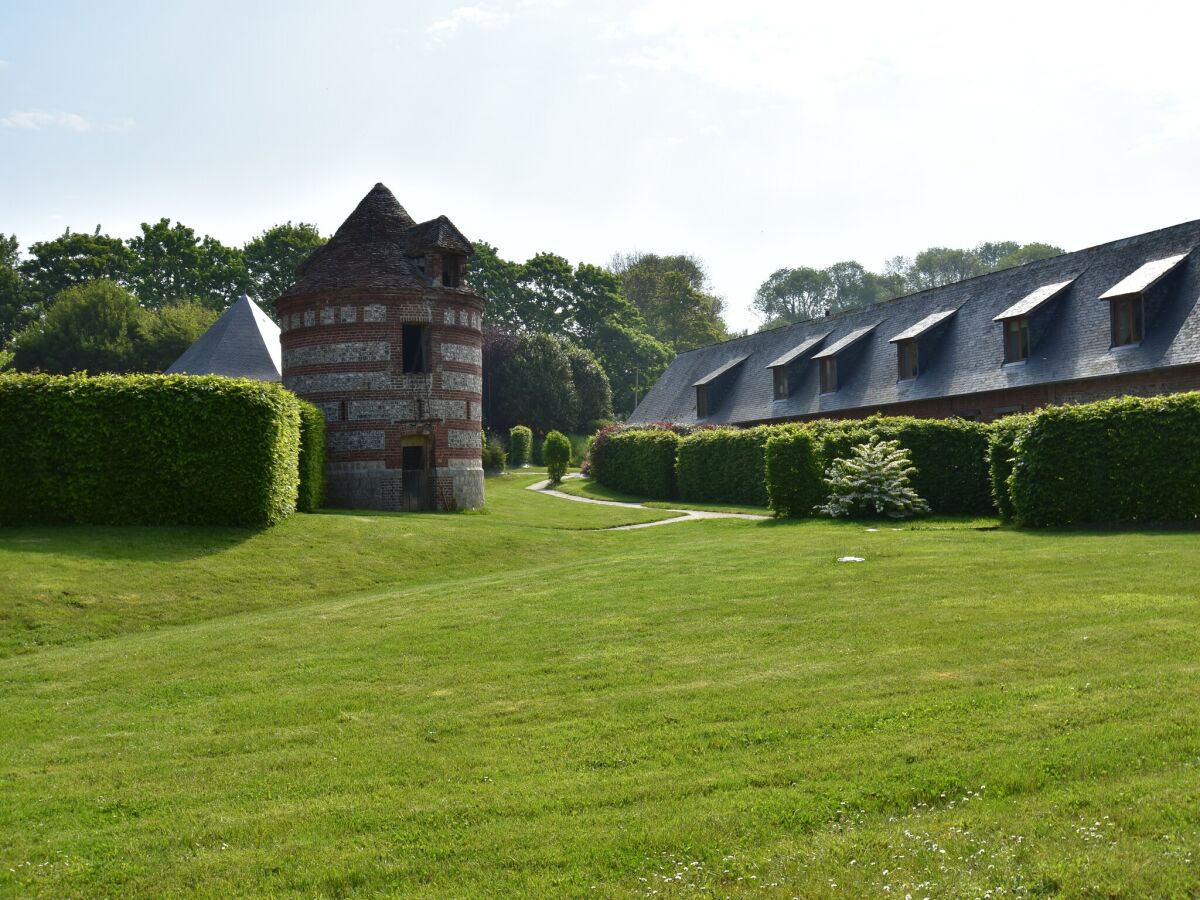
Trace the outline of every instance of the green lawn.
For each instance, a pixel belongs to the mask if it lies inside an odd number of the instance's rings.
[[[945,522],[902,528],[864,523],[709,521],[622,532],[594,530],[662,513],[569,503],[523,490],[538,474],[488,480],[489,510],[479,515],[302,515],[262,534],[205,529],[26,529],[0,531],[0,888],[5,895],[602,896],[763,894],[769,896],[1192,896],[1200,892],[1200,534],[1172,532],[1022,532]]]
[[[765,516],[771,514],[769,508],[743,504],[713,503],[699,503],[679,501],[665,501],[651,500],[619,491],[588,478],[570,478],[562,481],[557,489],[571,495],[601,500],[624,502],[644,502],[647,507],[663,509],[681,509],[704,510],[735,513],[746,513]]]

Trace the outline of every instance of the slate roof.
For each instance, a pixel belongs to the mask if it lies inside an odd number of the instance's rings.
[[[281,381],[281,362],[280,329],[260,307],[244,294],[166,370],[166,374],[211,374],[273,382]]]
[[[949,309],[930,314],[905,330],[889,339],[889,344],[918,338],[945,321],[956,313],[957,309]]]
[[[339,228],[328,242],[314,251],[297,269],[297,281],[283,293],[284,297],[342,288],[388,289],[423,288],[434,284],[420,266],[420,258],[428,248],[470,255],[474,252],[471,244],[445,215],[418,225],[384,184],[377,183]],[[470,293],[469,287],[456,288]]]
[[[1148,262],[1191,252],[1200,242],[1200,221],[1193,221],[906,296],[864,309],[757,333],[680,354],[629,417],[631,422],[657,421],[696,422],[694,382],[729,360],[747,355],[750,361],[728,376],[721,398],[703,421],[714,423],[751,423],[845,411],[867,412],[890,404],[1154,370],[1200,363],[1200,253],[1190,255],[1146,290],[1145,337],[1139,345],[1110,349],[1110,306],[1097,300]],[[862,338],[851,365],[839,367],[837,392],[819,394],[817,365],[809,359],[796,362],[798,379],[788,399],[773,400],[773,376],[767,364],[811,338],[829,332],[829,345],[812,358],[830,355],[851,335],[875,323],[882,325]],[[1070,282],[1033,313],[1041,325],[1026,363],[1004,366],[1003,324],[992,320],[1044,286]],[[901,333],[932,313],[952,308],[958,310],[929,354],[922,353],[922,371],[917,378],[898,381],[896,350],[886,336]]]
[[[1064,281],[1042,286],[1031,292],[1015,304],[993,317],[993,321],[1002,321],[1008,319],[1023,317],[1032,313],[1064,289],[1070,285],[1071,281]]]
[[[813,350],[828,336],[830,332],[825,332],[807,338],[799,344],[767,364],[765,368],[773,368],[790,364]]]
[[[745,361],[748,357],[747,354],[722,363],[719,367],[700,378],[693,385],[693,387],[699,387],[712,383]]]

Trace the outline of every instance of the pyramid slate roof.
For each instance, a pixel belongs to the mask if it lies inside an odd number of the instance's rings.
[[[280,329],[260,307],[244,294],[166,370],[166,374],[211,374],[270,382],[281,381],[281,360]]]
[[[697,422],[695,381],[731,360],[748,355],[751,361],[729,374],[723,395],[703,422],[745,424],[841,412],[867,413],[892,404],[1200,364],[1200,253],[1189,252],[1200,244],[1200,221],[1194,221],[943,286],[857,310],[753,334],[679,354],[647,394],[628,420],[635,423],[656,421]],[[1186,254],[1156,281],[1144,274],[1135,279],[1146,297],[1145,332],[1140,344],[1112,349],[1109,304],[1098,299],[1135,273],[1159,274],[1142,266]],[[898,381],[896,349],[887,339],[917,325],[933,313],[955,308],[958,312],[942,326],[943,335],[927,357],[923,351],[919,377]],[[1004,366],[1003,324],[993,319],[1050,285],[1056,289],[1029,312],[1041,324],[1028,361]],[[773,377],[768,364],[810,339],[828,333],[824,350],[796,361],[798,377],[788,398],[775,401]],[[859,339],[855,361],[838,372],[839,390],[820,395],[815,358],[830,355],[865,327],[880,325]]]
[[[283,293],[284,297],[342,288],[389,289],[419,289],[434,284],[422,269],[421,258],[428,248],[468,255],[474,252],[471,244],[445,215],[418,225],[385,185],[378,183],[367,194],[326,244],[316,249],[297,269],[297,281]]]

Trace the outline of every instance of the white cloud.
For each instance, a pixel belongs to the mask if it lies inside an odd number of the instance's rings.
[[[425,29],[431,46],[442,46],[463,27],[474,27],[492,29],[504,27],[511,21],[511,14],[485,5],[473,5],[454,8],[447,16],[435,20]]]
[[[41,130],[55,128],[76,132],[88,131],[93,125],[86,118],[74,113],[58,111],[31,110],[14,112],[0,118],[0,126],[7,128],[27,130]]]

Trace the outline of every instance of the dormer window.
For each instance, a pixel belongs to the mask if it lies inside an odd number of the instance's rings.
[[[442,267],[442,284],[446,287],[459,287],[461,279],[461,262],[458,256],[450,254],[443,256]]]
[[[696,402],[697,418],[706,418],[709,413],[709,394],[708,385],[698,385],[696,388]]]
[[[696,414],[698,419],[706,418],[720,405],[722,398],[728,391],[741,365],[749,356],[743,355],[729,360],[692,384],[696,391]]]
[[[1188,252],[1147,262],[1098,297],[1110,303],[1111,348],[1140,344],[1143,337],[1145,321],[1145,299],[1151,290],[1187,258]]]
[[[1111,346],[1116,347],[1138,344],[1142,340],[1143,324],[1143,306],[1141,294],[1114,299],[1110,304],[1111,328]]]
[[[775,400],[785,400],[789,395],[789,375],[787,367],[781,366],[773,369],[774,376],[773,379],[774,385],[773,396]]]
[[[788,399],[794,389],[799,378],[798,370],[801,361],[824,341],[829,331],[807,338],[772,361],[766,366],[773,372],[773,399],[777,401]]]
[[[919,348],[917,339],[908,339],[897,343],[898,365],[898,380],[906,380],[915,379],[919,373]]]
[[[830,356],[819,360],[820,366],[820,394],[836,392],[837,388],[837,368],[836,357]]]
[[[1029,319],[1026,315],[1003,320],[1004,334],[1004,360],[1006,364],[1026,361],[1030,354],[1030,338]]]

